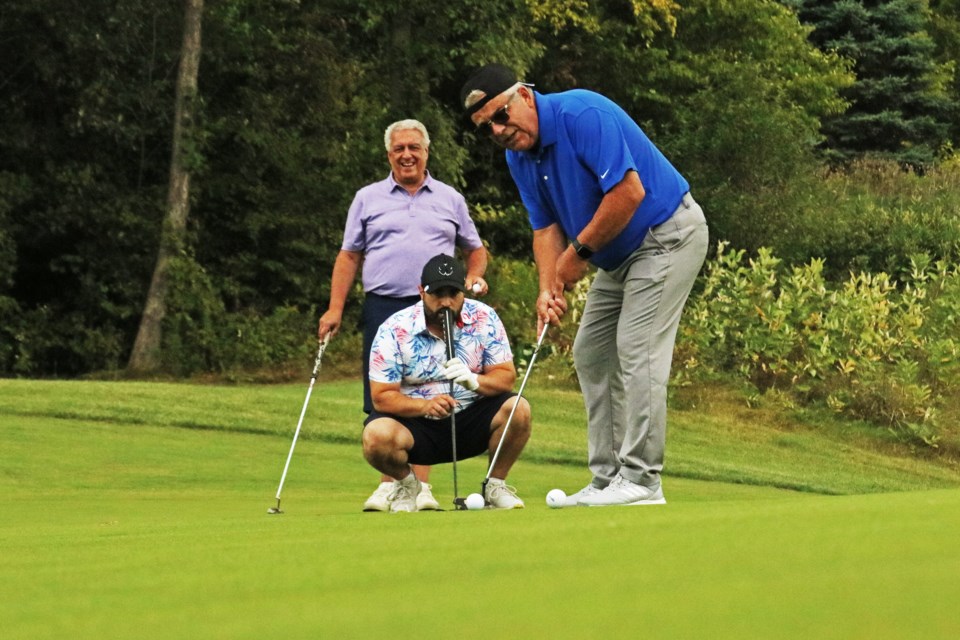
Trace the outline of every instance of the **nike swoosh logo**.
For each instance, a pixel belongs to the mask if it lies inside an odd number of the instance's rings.
[[[606,175],[608,174],[610,169],[607,169],[604,173],[600,175],[600,179],[605,179]]]

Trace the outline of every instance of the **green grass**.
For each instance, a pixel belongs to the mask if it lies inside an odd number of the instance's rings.
[[[362,514],[358,508],[377,481],[359,452],[358,383],[318,382],[284,490],[282,516],[267,516],[307,385],[229,387],[136,383],[0,381],[0,385],[0,616],[4,638],[373,638],[416,634],[425,638],[577,638],[650,636],[670,638],[951,638],[960,636],[960,549],[960,475],[950,461],[917,458],[829,429],[803,427],[717,402],[708,410],[673,410],[665,482],[666,507],[549,510],[542,501],[549,488],[577,489],[588,479],[583,460],[582,410],[575,393],[531,383],[536,435],[511,477],[529,507],[517,512]],[[461,493],[476,491],[486,470],[482,459],[460,464]],[[448,465],[435,468],[432,480],[441,503],[452,499]]]

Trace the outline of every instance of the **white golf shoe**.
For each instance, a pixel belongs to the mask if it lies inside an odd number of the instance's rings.
[[[525,506],[523,501],[517,496],[514,488],[505,484],[504,480],[495,478],[490,478],[485,489],[485,499],[490,508],[499,509],[521,509]]]
[[[608,487],[591,495],[581,498],[577,504],[587,506],[634,506],[666,503],[661,486],[653,487],[648,487],[634,483],[617,474]]]
[[[433,486],[428,483],[422,481],[420,484],[420,491],[416,498],[416,503],[417,511],[424,511],[439,510],[440,506],[438,502],[434,497],[431,490]]]
[[[394,483],[394,490],[390,498],[390,513],[409,512],[413,512],[417,511],[417,497],[420,492],[420,488],[421,484],[412,471],[407,477]]]
[[[390,510],[390,497],[394,490],[394,481],[382,482],[369,498],[366,501],[363,506],[363,511],[368,512],[384,512]]]
[[[580,506],[580,500],[585,497],[594,495],[600,492],[602,490],[591,484],[589,484],[577,492],[567,496],[563,506],[567,507]]]

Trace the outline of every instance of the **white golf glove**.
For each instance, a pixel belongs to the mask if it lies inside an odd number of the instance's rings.
[[[474,391],[479,387],[479,383],[477,375],[471,371],[463,361],[456,357],[446,362],[443,374],[447,380],[451,380],[461,385],[470,391]]]

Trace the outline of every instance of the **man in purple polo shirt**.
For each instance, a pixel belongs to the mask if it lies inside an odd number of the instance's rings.
[[[465,198],[453,188],[433,178],[427,170],[430,140],[427,130],[419,121],[409,119],[395,122],[385,129],[384,141],[391,172],[385,180],[368,185],[357,192],[348,213],[342,245],[334,264],[329,305],[319,320],[318,334],[321,340],[338,332],[349,292],[362,263],[362,282],[365,294],[362,312],[364,411],[369,414],[373,410],[369,382],[369,355],[372,342],[381,323],[395,312],[421,300],[418,292],[420,268],[433,256],[440,253],[453,254],[457,246],[461,249],[467,266],[466,284],[471,291],[484,295],[489,287],[483,278],[487,264],[487,254],[468,211]],[[393,480],[384,474],[380,484],[364,505],[364,511],[385,511],[390,508],[389,497],[393,491]],[[423,483],[418,504],[419,509],[439,509],[430,491],[428,466],[416,466],[415,471]]]
[[[591,483],[569,497],[568,504],[587,506],[664,504],[661,480],[665,444],[667,388],[675,338],[681,312],[706,255],[708,234],[702,210],[689,193],[689,185],[623,109],[602,95],[581,89],[545,95],[518,81],[512,69],[492,63],[477,70],[461,89],[461,102],[475,130],[505,148],[507,162],[534,230],[533,249],[541,284],[537,304],[539,323],[558,323],[568,309],[564,294],[587,274],[590,263],[597,267],[574,344],[574,361],[587,409],[588,431],[588,463],[593,476]]]

